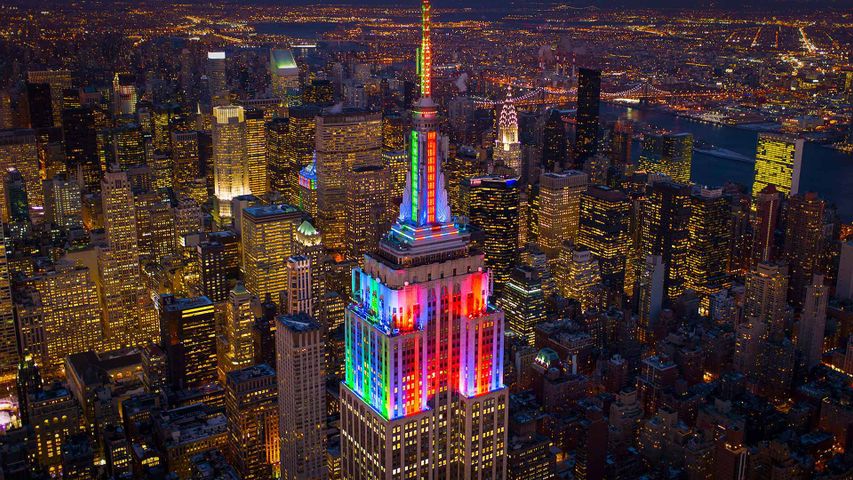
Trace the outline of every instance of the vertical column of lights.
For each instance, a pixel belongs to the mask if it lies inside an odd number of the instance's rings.
[[[419,134],[415,129],[411,133],[411,150],[410,154],[411,166],[410,178],[411,190],[411,218],[414,223],[417,224],[419,220],[418,216],[419,200],[418,176],[419,164],[418,160],[419,156]]]
[[[427,135],[427,223],[433,223],[437,222],[436,202],[437,186],[437,181],[436,177],[437,173],[437,139],[435,131],[430,131]]]
[[[420,62],[421,88],[421,97],[431,97],[431,52],[430,29],[430,14],[431,8],[429,0],[422,1],[422,43],[420,52],[421,56]]]

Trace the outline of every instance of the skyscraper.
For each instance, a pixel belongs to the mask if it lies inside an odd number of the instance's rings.
[[[353,270],[353,302],[347,310],[345,324],[346,378],[341,387],[341,462],[344,478],[504,478],[506,470],[507,391],[503,384],[503,313],[489,306],[490,274],[483,267],[484,256],[469,249],[467,235],[451,222],[441,165],[446,153],[438,138],[437,107],[431,97],[430,1],[423,0],[423,35],[418,64],[421,81],[421,98],[414,106],[410,173],[398,221],[380,244],[378,253],[365,256],[364,267]]]
[[[620,191],[602,185],[590,186],[581,198],[579,228],[577,243],[579,247],[589,250],[599,261],[603,283],[615,291],[622,291],[625,287],[626,264],[630,250],[629,226],[631,205],[626,195]]]
[[[25,112],[26,116],[26,127],[34,129],[44,129],[54,127],[54,120],[52,110],[52,104],[51,89],[49,83],[35,83],[27,82],[25,93],[26,108]]]
[[[89,269],[82,266],[75,265],[69,261],[60,261],[45,271],[37,275],[28,282],[32,285],[32,290],[37,293],[42,325],[40,330],[45,348],[42,352],[32,352],[41,366],[55,372],[61,369],[68,355],[93,350],[100,349],[103,336],[100,307],[95,283],[91,280]]]
[[[786,196],[797,194],[799,190],[799,186],[804,142],[803,138],[793,138],[783,135],[771,133],[759,133],[756,152],[755,177],[752,188],[753,198],[757,198],[758,194],[768,185],[774,185],[779,192]]]
[[[101,184],[104,224],[109,247],[98,249],[99,283],[99,290],[105,321],[104,334],[117,346],[146,341],[147,335],[151,333],[141,321],[142,317],[141,306],[143,292],[139,280],[141,279],[136,211],[130,182],[126,172],[105,172]]]
[[[529,266],[523,265],[514,269],[504,289],[500,304],[505,313],[507,328],[523,339],[532,346],[534,342],[534,330],[536,325],[546,320],[545,311],[545,303],[541,280],[536,270]]]
[[[325,352],[322,327],[305,312],[293,315],[283,315],[277,318],[276,335],[276,347],[281,447],[281,478],[287,480],[327,479],[325,460],[325,430],[326,420],[324,360]]]
[[[242,216],[243,247],[242,262],[246,289],[259,298],[265,298],[268,293],[274,298],[278,298],[279,294],[287,290],[287,273],[285,260],[292,254],[292,245],[294,232],[302,220],[302,214],[297,208],[284,204],[278,205],[261,205],[243,209]]]
[[[754,264],[773,261],[777,252],[775,242],[776,230],[780,223],[782,195],[777,191],[774,185],[768,185],[759,192],[755,201],[755,212],[753,227],[752,260]]]
[[[247,148],[246,125],[243,106],[214,106],[213,144],[214,194],[216,198],[216,210],[220,218],[232,218],[231,200],[236,197],[250,193]]]
[[[829,287],[825,285],[823,275],[815,274],[809,285],[805,287],[805,295],[803,309],[801,313],[797,341],[797,348],[801,353],[805,367],[810,368],[820,363],[822,358],[826,321],[826,311],[829,294]]]
[[[311,259],[303,255],[294,255],[287,258],[287,290],[282,303],[282,311],[287,314],[292,315],[303,313],[313,316],[314,312],[313,299],[313,286],[312,263]]]
[[[84,106],[67,109],[62,111],[65,144],[66,162],[69,176],[91,191],[98,191],[101,173],[98,152],[98,145],[95,106]]]
[[[562,173],[549,172],[541,174],[539,187],[538,234],[539,246],[549,258],[556,258],[564,241],[574,241],[578,233],[579,225],[581,196],[587,188],[588,178],[585,173],[575,170],[569,170]]]
[[[18,345],[10,282],[11,282],[5,238],[0,232],[0,268],[0,388],[9,389],[14,382],[18,359]]]
[[[316,136],[316,167],[318,194],[319,227],[323,231],[326,247],[334,251],[342,252],[346,250],[347,243],[345,239],[347,219],[345,215],[347,184],[352,177],[351,173],[355,167],[382,166],[382,129],[381,114],[352,109],[346,109],[338,113],[327,112],[317,117]]]
[[[64,179],[66,178],[54,177],[43,182],[45,197],[45,216],[48,221],[62,228],[82,227],[82,204],[80,186],[75,182]]]
[[[391,180],[389,168],[383,165],[365,165],[352,168],[347,174],[348,180],[345,186],[345,201],[343,211],[337,214],[345,219],[344,232],[347,258],[359,261],[364,253],[376,247],[381,237],[389,227],[393,216],[391,204]],[[318,193],[323,194],[321,186]]]
[[[568,148],[566,134],[565,123],[562,118],[562,114],[559,110],[551,109],[547,114],[543,131],[542,158],[542,173],[561,171],[567,162],[568,154]]]
[[[160,344],[166,354],[169,384],[176,389],[199,388],[216,380],[217,372],[216,346],[213,303],[205,297],[187,298],[178,298],[165,294],[160,296],[157,303],[160,325]]]
[[[842,241],[839,263],[838,275],[835,292],[837,297],[841,299],[853,299],[853,240]]]
[[[491,271],[496,293],[501,294],[511,274],[518,254],[519,192],[518,179],[493,176],[488,177],[477,177],[463,181],[463,189],[467,191],[468,216],[470,223],[482,232],[481,247],[485,254],[486,265]]]
[[[587,68],[579,68],[578,76],[576,128],[574,154],[575,162],[574,168],[579,169],[583,168],[583,162],[596,153],[599,124],[599,112],[601,81],[601,71]]]
[[[315,149],[316,118],[320,113],[320,108],[314,105],[303,105],[288,108],[288,119],[275,119],[267,124],[267,160],[269,172],[268,176],[271,190],[282,193],[285,202],[295,205],[298,203],[298,187],[299,173],[302,168],[312,163]]]
[[[693,135],[688,133],[677,133],[675,134],[653,135],[646,135],[643,141],[639,164],[639,169],[654,173],[661,173],[670,177],[673,181],[688,184],[690,183],[693,148]]]
[[[223,51],[215,51],[207,53],[207,70],[209,93],[211,106],[215,107],[228,105],[230,102],[226,76],[226,53]]]
[[[242,480],[271,480],[278,469],[279,455],[279,415],[276,384],[276,373],[269,365],[260,364],[229,372],[225,381],[225,412],[227,420],[228,437],[226,455],[232,465],[237,471]]]
[[[641,217],[640,246],[643,257],[654,255],[660,256],[666,272],[664,285],[666,298],[673,300],[683,293],[689,271],[688,258],[690,253],[689,242],[690,200],[690,188],[686,185],[664,180],[654,182],[648,188],[647,197],[642,206]]]
[[[172,180],[172,186],[179,192],[190,193],[195,180],[201,176],[199,154],[199,141],[198,132],[194,131],[173,131],[171,134],[171,144],[173,165]]]
[[[41,183],[39,153],[36,132],[32,130],[19,129],[0,131],[0,172],[6,173],[9,168],[16,168],[22,175],[28,196],[28,202],[33,214],[41,213],[41,209],[44,203]],[[6,203],[2,202],[0,206],[0,216],[3,222],[8,222],[10,218]],[[0,198],[5,198],[4,183],[0,181]]]
[[[522,158],[521,145],[518,135],[518,120],[510,89],[508,90],[507,97],[504,102],[499,118],[497,136],[495,143],[493,156],[496,164],[502,165],[508,169],[512,175],[517,177],[522,174]]]
[[[743,305],[743,318],[753,318],[767,325],[770,330],[778,331],[783,328],[787,306],[788,278],[784,265],[759,263],[752,272],[747,275],[745,285],[745,295]]]
[[[270,70],[272,92],[274,96],[286,105],[290,103],[290,98],[295,97],[300,85],[299,78],[299,69],[291,50],[272,48],[270,51],[270,60],[269,64]]]
[[[208,233],[205,239],[196,246],[196,260],[199,266],[199,285],[202,295],[206,296],[214,303],[219,303],[224,301],[228,298],[230,289],[229,280],[236,280],[239,275],[240,267],[239,239],[235,233],[230,231]]]
[[[40,71],[27,71],[27,81],[31,83],[49,85],[51,102],[51,112],[53,116],[53,126],[62,126],[62,112],[64,108],[64,97],[63,92],[72,87],[72,76],[70,70],[44,70]]]
[[[252,334],[252,327],[255,322],[255,316],[252,307],[252,294],[239,282],[230,292],[227,304],[225,308],[225,318],[224,333],[219,337],[218,362],[219,376],[221,381],[225,380],[226,374],[251,366],[254,362],[255,355]]]
[[[722,190],[698,187],[690,197],[690,206],[691,210],[688,228],[689,253],[687,259],[687,285],[700,297],[700,313],[707,316],[710,306],[710,296],[722,289],[731,285],[728,276],[729,254],[729,245],[731,234],[731,207],[728,199],[722,195]]]
[[[660,313],[665,293],[664,287],[666,271],[666,267],[663,263],[660,255],[650,255],[646,257],[644,266],[638,276],[637,288],[638,306],[638,337],[641,342],[647,343],[653,340],[654,327]]]
[[[796,306],[802,306],[805,287],[811,282],[813,275],[824,272],[825,264],[823,260],[824,240],[824,218],[825,202],[814,192],[793,195],[789,198],[786,213],[786,222],[784,248],[784,253],[790,269],[789,301]]]
[[[263,110],[253,108],[245,111],[246,137],[246,158],[249,192],[254,195],[259,197],[265,194],[269,190],[267,158],[267,150],[264,114]]]

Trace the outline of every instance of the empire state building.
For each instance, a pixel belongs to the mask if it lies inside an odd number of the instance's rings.
[[[410,134],[410,170],[398,220],[381,242],[377,251],[366,255],[363,267],[352,270],[353,303],[347,307],[345,322],[346,375],[341,387],[341,446],[343,478],[353,479],[503,479],[506,473],[507,390],[503,383],[504,314],[488,302],[493,289],[489,271],[484,266],[484,255],[470,247],[468,233],[452,221],[441,165],[447,153],[439,137],[437,107],[431,98],[430,0],[423,0],[423,29],[418,61],[421,95],[413,110],[413,129]]]

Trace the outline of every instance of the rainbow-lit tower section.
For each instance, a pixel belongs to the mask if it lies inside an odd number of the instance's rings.
[[[432,50],[430,39],[430,0],[423,0],[423,37],[418,60],[422,96],[413,109],[413,128],[410,139],[410,170],[398,220],[373,254],[366,254],[363,267],[352,270],[353,303],[347,308],[345,323],[346,377],[341,387],[342,475],[348,479],[450,479],[505,478],[507,392],[503,384],[503,313],[489,304],[492,286],[482,253],[469,248],[469,234],[452,222],[441,166],[447,147],[439,134],[437,108],[430,95]]]

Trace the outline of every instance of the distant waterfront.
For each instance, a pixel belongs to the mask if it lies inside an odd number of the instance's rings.
[[[817,191],[824,199],[836,204],[841,219],[848,222],[853,220],[853,155],[812,143],[806,143],[804,150],[803,168],[800,191]],[[657,110],[642,110],[607,104],[602,106],[602,117],[610,120],[623,116],[667,130],[692,133],[697,139],[748,157],[754,157],[757,141],[757,133],[748,129],[705,123]],[[752,164],[694,151],[691,176],[694,182],[716,187],[730,180],[751,187],[754,173]],[[635,160],[639,155],[640,145],[634,145],[633,152]]]

